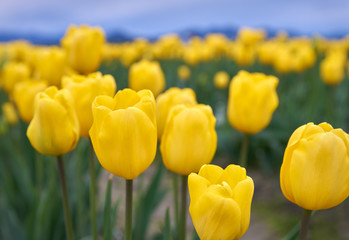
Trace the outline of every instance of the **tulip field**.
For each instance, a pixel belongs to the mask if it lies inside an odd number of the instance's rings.
[[[349,37],[330,39],[319,37],[289,37],[285,31],[269,37],[263,29],[241,28],[233,40],[222,34],[209,34],[202,38],[193,35],[187,42],[175,34],[162,35],[155,41],[139,38],[130,42],[116,43],[106,42],[105,33],[100,27],[70,26],[57,46],[38,46],[23,40],[0,43],[0,101],[2,108],[0,119],[0,239],[31,240],[123,240],[228,240],[237,239],[276,240],[309,239],[324,240],[349,239],[349,119],[349,103],[348,63]]]

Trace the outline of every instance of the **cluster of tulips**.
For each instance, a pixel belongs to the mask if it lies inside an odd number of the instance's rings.
[[[285,33],[267,41],[265,32],[260,30],[242,29],[234,42],[221,35],[212,34],[203,39],[193,38],[185,45],[177,35],[165,36],[153,44],[140,38],[131,43],[117,44],[105,44],[105,37],[102,29],[85,26],[78,27],[72,26],[61,40],[61,47],[30,46],[24,42],[11,43],[3,47],[7,55],[1,74],[1,85],[11,101],[3,105],[3,113],[10,125],[17,122],[16,111],[22,120],[28,123],[27,136],[32,146],[42,154],[56,156],[61,183],[67,236],[69,240],[74,239],[62,155],[74,150],[80,137],[90,138],[92,147],[101,165],[110,173],[126,180],[126,191],[125,239],[132,240],[132,203],[133,181],[152,164],[159,146],[163,162],[167,169],[181,176],[182,185],[182,210],[177,223],[177,239],[186,239],[186,193],[189,186],[190,202],[189,211],[195,228],[200,239],[238,239],[243,236],[249,227],[251,206],[254,190],[254,182],[246,173],[249,136],[258,133],[268,126],[279,103],[276,90],[279,80],[276,76],[240,71],[231,80],[226,72],[218,72],[213,81],[218,88],[225,88],[229,83],[229,96],[227,106],[227,118],[231,126],[244,134],[239,166],[232,164],[224,169],[211,163],[217,147],[216,119],[210,106],[199,104],[193,89],[172,87],[165,91],[166,81],[160,65],[155,59],[170,58],[183,58],[189,65],[214,59],[218,56],[230,56],[240,65],[251,65],[257,56],[262,64],[272,64],[279,72],[302,71],[312,66],[316,59],[315,49],[309,39],[288,39]],[[314,124],[309,123],[296,129],[290,138],[286,149],[280,174],[281,189],[286,198],[304,209],[304,215],[299,235],[299,239],[305,239],[307,226],[312,211],[334,207],[344,201],[349,196],[349,136],[342,129],[333,129],[329,123]],[[321,72],[324,80],[333,84],[343,78],[343,74],[332,73],[345,70],[348,41],[341,43],[329,43],[322,50],[326,56],[321,65]],[[128,83],[130,87],[116,92],[117,86],[113,76],[96,72],[102,59],[118,58],[126,65],[130,65]],[[92,156],[90,161],[91,187],[91,217],[93,238],[97,240],[96,213],[96,189],[94,160]],[[184,65],[177,72],[182,79],[187,79],[190,74],[189,68]]]

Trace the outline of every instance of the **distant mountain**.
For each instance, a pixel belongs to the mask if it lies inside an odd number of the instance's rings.
[[[21,39],[27,40],[34,44],[47,45],[58,45],[60,41],[64,34],[64,32],[55,34],[47,34],[36,32],[12,32],[0,31],[0,42],[4,42],[16,40]],[[226,27],[215,27],[204,29],[187,29],[176,32],[184,41],[188,40],[193,36],[205,37],[208,33],[221,33],[225,35],[229,38],[235,38],[237,34],[239,28],[235,26],[230,26]],[[118,30],[112,30],[107,32],[107,41],[117,43],[129,41],[132,41],[135,37],[131,34]],[[309,36],[311,37],[315,34],[307,33],[302,33],[295,30],[290,30],[284,29],[288,33],[290,37],[303,36]],[[348,34],[347,32],[334,32],[334,33],[325,35],[325,37],[332,38],[341,38]],[[268,37],[272,37],[276,35],[279,30],[274,29],[270,28],[263,28],[268,32]],[[147,40],[154,41],[160,37],[159,35],[147,37]]]

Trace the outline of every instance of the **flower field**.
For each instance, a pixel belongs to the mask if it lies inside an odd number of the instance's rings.
[[[60,46],[38,46],[22,40],[0,43],[0,100],[2,107],[0,123],[0,239],[85,239],[127,240],[158,239],[171,240],[200,239],[214,240],[223,239],[348,239],[349,183],[349,101],[348,62],[349,38],[333,39],[300,37],[290,38],[285,31],[269,37],[263,29],[240,28],[236,38],[231,39],[222,34],[209,34],[203,38],[192,36],[189,41],[184,41],[176,34],[164,35],[154,42],[139,37],[131,42],[107,43],[102,28],[85,26],[70,26],[62,38]]]

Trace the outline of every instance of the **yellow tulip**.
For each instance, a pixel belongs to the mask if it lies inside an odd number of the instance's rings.
[[[102,29],[98,27],[91,27],[84,25],[79,27],[75,26],[70,27],[61,41],[61,45],[65,50],[67,54],[68,61],[72,68],[80,73],[85,74],[91,73],[95,71],[99,66],[101,62],[102,58],[103,50],[103,45],[105,41],[105,35]]]
[[[331,125],[327,123],[322,123],[315,126],[312,122],[297,128],[290,138],[286,148],[280,174],[280,181],[282,192],[288,200],[307,210],[314,210],[327,209],[336,206],[345,200],[349,194],[349,136],[341,129],[333,129]]]
[[[185,65],[181,65],[178,69],[177,72],[179,79],[183,81],[187,81],[189,78],[191,74],[189,67]]]
[[[155,100],[151,90],[143,90],[136,92],[130,89],[126,89],[118,91],[114,98],[107,96],[97,96],[92,105],[93,120],[93,124],[89,132],[93,146],[99,161],[104,168],[115,175],[122,177],[129,180],[135,178],[146,170],[150,165],[154,159],[156,153],[157,143]]]
[[[102,76],[101,72],[97,72],[87,76],[77,75],[72,75],[71,77],[65,76],[62,80],[62,87],[69,90],[73,96],[75,108],[80,127],[80,137],[89,137],[89,131],[92,125],[93,120],[92,113],[92,104],[95,98],[100,95],[114,96],[116,90],[116,86],[115,79],[110,75],[106,75]]]
[[[147,89],[151,90],[155,97],[164,90],[165,86],[165,78],[159,63],[154,61],[154,62],[146,60],[142,60],[142,61],[132,64],[129,71],[129,87],[135,91],[139,91],[143,89]]]
[[[214,76],[214,84],[217,89],[224,89],[228,86],[230,78],[228,73],[224,71],[218,71]]]
[[[156,104],[157,112],[156,110],[157,118],[157,129],[158,139],[161,139],[168,117],[169,113],[172,108],[173,107],[180,104],[186,104],[193,105],[197,104],[195,92],[191,89],[190,88],[182,89],[175,87],[169,89],[165,92],[159,95],[156,100]]]
[[[346,53],[345,54],[333,53],[326,57],[320,64],[320,72],[323,82],[329,85],[336,85],[342,82],[344,78],[345,73],[345,69]]]
[[[254,189],[254,184],[252,179],[246,175],[246,169],[236,165],[229,165],[224,171],[221,167],[213,165],[204,165],[200,170],[198,174],[192,173],[189,175],[188,182],[190,197],[190,204],[189,211],[193,221],[194,226],[201,240],[210,240],[214,239],[221,240],[227,240],[238,239],[242,237],[248,229],[250,221],[250,215],[251,205]]]
[[[217,135],[215,129],[215,124],[216,120],[209,105],[197,105],[193,106],[185,105],[177,105],[171,109],[165,127],[162,137],[160,148],[164,164],[169,170],[182,175],[188,175],[192,172],[198,172],[201,166],[211,162],[215,153],[217,145]]]
[[[28,123],[32,120],[34,113],[34,102],[36,94],[40,92],[45,90],[48,87],[46,82],[41,80],[26,80],[24,81],[19,83],[15,85],[14,91],[13,93],[14,101],[18,109],[20,115],[23,120]]]
[[[15,107],[14,106],[11,102],[6,102],[2,104],[2,113],[6,122],[10,125],[13,125],[17,123],[18,122],[18,118]]]
[[[20,82],[30,77],[30,69],[28,65],[24,63],[16,62],[7,62],[3,67],[1,79],[2,79],[2,86],[6,92],[10,95],[12,95],[12,92],[15,85]]]
[[[245,44],[250,45],[254,45],[264,40],[265,39],[267,34],[266,33],[263,29],[253,29],[245,27],[244,27],[240,29],[239,30],[237,38],[237,39]]]
[[[61,79],[65,72],[67,65],[65,52],[61,49],[57,47],[52,47],[48,48],[38,49],[35,64],[35,78],[42,79],[48,81],[49,85],[54,85],[60,88]]]
[[[240,71],[231,81],[229,89],[229,95],[227,111],[228,120],[233,127],[242,132],[249,134],[257,133],[267,127],[271,120],[273,112],[274,112],[278,105],[278,97],[276,92],[276,88],[278,84],[278,79],[272,75],[268,76],[262,73],[249,73],[245,71]]]
[[[64,154],[73,150],[75,147],[79,139],[79,124],[74,110],[73,99],[69,91],[65,89],[59,90],[54,86],[48,88],[43,92],[38,93],[35,98],[34,109],[35,109],[34,116],[27,130],[27,136],[32,146],[39,152],[43,154],[56,156]]]

